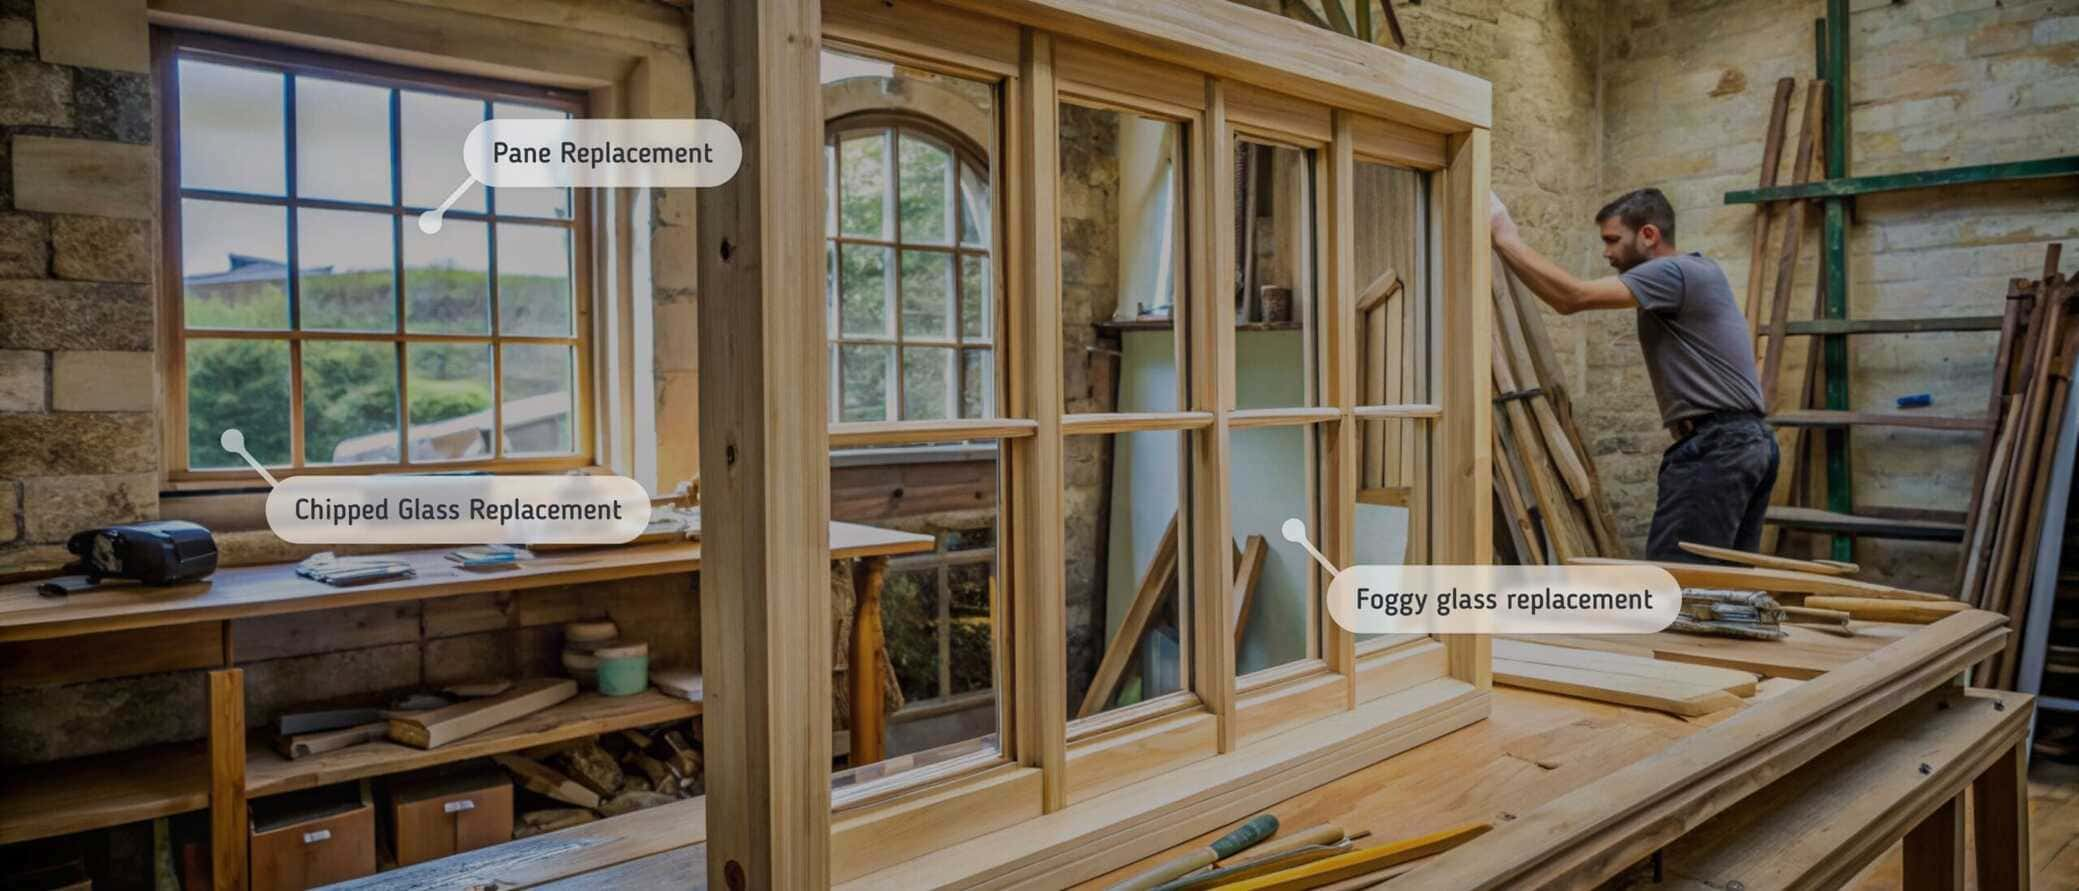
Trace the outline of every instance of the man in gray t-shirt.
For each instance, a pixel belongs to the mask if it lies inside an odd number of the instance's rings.
[[[1676,249],[1674,211],[1661,191],[1649,188],[1626,193],[1597,213],[1606,259],[1619,274],[1584,282],[1525,245],[1498,197],[1491,202],[1494,246],[1510,269],[1546,304],[1564,315],[1584,310],[1632,309],[1637,317],[1637,333],[1662,420],[1677,441],[1663,453],[1655,512],[1648,542],[1649,558],[1699,561],[1678,547],[1682,541],[1747,550],[1756,550],[1780,458],[1774,434],[1762,418],[1765,411],[1749,329],[1722,269],[1709,258]]]

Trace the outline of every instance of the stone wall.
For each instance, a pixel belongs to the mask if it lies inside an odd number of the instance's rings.
[[[1715,257],[1744,296],[1751,245],[1752,208],[1723,206],[1723,192],[1756,184],[1772,86],[1781,77],[1813,78],[1813,19],[1825,13],[1820,0],[1752,0],[1723,4],[1608,0],[1602,80],[1604,97],[1602,195],[1651,184],[1667,191],[1677,208],[1681,247]],[[2079,107],[2079,4],[2068,0],[1957,0],[1943,3],[1855,4],[1850,31],[1850,174],[1865,175],[2069,155],[2073,110]],[[1999,314],[2008,278],[2039,275],[2045,242],[2079,238],[2079,188],[2062,179],[1871,196],[1857,200],[1849,237],[1849,316],[1863,318]],[[1996,333],[1861,337],[1851,340],[1850,408],[1889,413],[1899,396],[1930,392],[1935,414],[1974,416],[1984,412]],[[1918,430],[1859,428],[1851,452],[1856,501],[1861,505],[1961,510],[1970,496],[1978,436]],[[1589,343],[1589,429],[1606,431],[1595,444],[1606,478],[1637,475],[1655,456],[1627,447],[1632,436],[1651,441],[1652,418],[1633,340],[1628,336]],[[1955,545],[1872,541],[1861,543],[1856,556],[1876,577],[1940,590],[1951,585]],[[1809,316],[1819,230],[1813,213],[1794,294],[1793,318]],[[1639,515],[1633,497],[1651,486],[1615,493],[1627,522]],[[1785,382],[1802,381],[1802,363],[1786,363]]]
[[[63,560],[62,542],[74,530],[157,515],[160,452],[153,343],[158,161],[146,21],[142,3],[8,0],[0,3],[0,444],[0,570]]]
[[[1116,337],[1102,337],[1094,323],[1114,317],[1120,292],[1120,115],[1066,104],[1060,111],[1063,369],[1065,410],[1072,413],[1113,411],[1116,406],[1115,374],[1121,346]],[[1065,588],[1068,690],[1086,689],[1103,652],[1106,628],[1106,551],[1109,531],[1112,436],[1071,437],[1064,446]]]

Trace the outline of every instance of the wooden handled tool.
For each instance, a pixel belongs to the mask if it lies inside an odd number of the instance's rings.
[[[1195,872],[1160,886],[1154,891],[1200,891],[1287,869],[1350,852],[1354,847],[1348,840],[1331,844],[1304,845],[1257,857],[1229,866]]]
[[[1277,831],[1278,821],[1274,815],[1261,814],[1245,822],[1239,827],[1205,847],[1194,849],[1178,857],[1155,866],[1112,887],[1109,891],[1147,891],[1248,848],[1268,838]]]
[[[1448,850],[1487,832],[1491,827],[1491,823],[1475,822],[1417,837],[1350,852],[1223,886],[1226,891],[1302,891],[1381,870]]]

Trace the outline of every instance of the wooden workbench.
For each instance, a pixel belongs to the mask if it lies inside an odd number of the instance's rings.
[[[702,705],[651,691],[619,698],[588,694],[450,745],[428,751],[380,741],[290,762],[263,745],[246,745],[241,671],[235,667],[226,629],[220,666],[211,672],[211,739],[37,765],[6,772],[0,804],[0,844],[61,835],[235,803],[240,814],[247,799],[400,772],[621,729],[680,720],[700,714]],[[695,572],[700,567],[701,543],[688,541],[550,553],[498,571],[469,571],[444,558],[450,547],[385,554],[413,564],[417,577],[355,587],[336,588],[295,575],[293,564],[226,568],[202,582],[162,587],[118,583],[60,599],[40,596],[33,581],[0,585],[0,643],[34,642],[39,652],[58,654],[70,639],[107,632],[173,627],[344,607]],[[933,549],[933,537],[842,522],[831,524],[831,558],[865,562],[859,578],[877,585],[887,557]],[[221,748],[235,738],[240,771],[212,771],[211,744]],[[878,682],[876,651],[854,652],[850,671]],[[860,590],[859,609],[871,609],[877,591]],[[861,721],[861,731],[878,735],[878,725]],[[226,685],[238,695],[219,696]]]

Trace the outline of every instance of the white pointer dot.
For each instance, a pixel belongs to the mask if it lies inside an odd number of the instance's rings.
[[[437,234],[442,227],[444,215],[477,180],[473,177],[466,177],[434,211],[419,215],[417,225],[421,232],[428,235]]]

